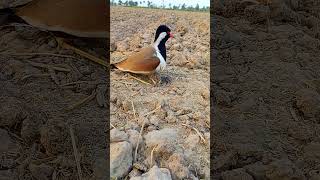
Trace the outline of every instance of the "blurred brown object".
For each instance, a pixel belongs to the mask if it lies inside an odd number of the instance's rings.
[[[105,0],[35,0],[25,6],[16,9],[16,14],[28,23],[36,27],[51,31],[57,31],[62,32],[76,36],[82,37],[101,38],[105,38],[109,36],[107,29],[109,22],[107,3]]]

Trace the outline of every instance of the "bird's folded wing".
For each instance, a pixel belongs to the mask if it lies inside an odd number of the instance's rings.
[[[147,47],[142,49],[141,50],[141,51],[132,55],[125,60],[115,64],[116,67],[121,70],[135,73],[150,73],[154,71],[160,63],[160,61],[158,57],[156,55],[156,50],[152,47]]]

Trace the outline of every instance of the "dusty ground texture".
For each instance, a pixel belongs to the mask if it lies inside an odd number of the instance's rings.
[[[106,149],[106,135],[107,109],[104,105],[107,86],[107,74],[105,69],[100,65],[93,63],[69,50],[58,47],[54,38],[47,32],[40,31],[36,28],[25,26],[19,21],[14,20],[6,13],[1,13],[2,21],[0,29],[0,132],[1,143],[0,152],[0,179],[77,179],[78,173],[71,139],[70,126],[74,132],[74,137],[79,154],[79,158],[83,179],[95,179],[104,175],[106,171]],[[101,40],[90,40],[77,38],[64,35],[72,44],[98,57],[105,59],[107,51],[106,43]],[[85,99],[89,101],[78,105],[76,104]],[[58,54],[68,55],[68,57],[59,57]],[[49,53],[52,55],[40,54],[36,53]]]
[[[162,24],[169,25],[175,37],[167,42],[167,69],[160,73],[163,83],[156,85],[148,85],[130,77],[134,76],[148,82],[152,82],[146,77],[133,75],[115,70],[111,70],[111,88],[110,103],[111,123],[114,127],[111,131],[111,176],[126,178],[137,176],[133,179],[139,179],[146,177],[153,179],[162,175],[165,179],[169,179],[168,171],[172,179],[209,179],[209,138],[210,134],[209,89],[209,34],[209,13],[204,13],[146,9],[140,8],[111,7],[111,62],[116,62],[126,58],[130,54],[153,43],[156,28]],[[134,155],[140,131],[142,135],[136,155]],[[123,163],[118,162],[122,159]]]
[[[320,98],[319,25],[319,1],[311,0],[293,0],[289,1],[277,0],[271,0],[268,5],[261,1],[248,1],[228,0],[224,1],[214,0],[213,5],[213,15],[211,20],[212,32],[212,69],[213,74],[212,87],[213,118],[211,122],[212,128],[212,145],[211,154],[213,158],[211,165],[212,170],[211,179],[218,179],[233,180],[240,179],[256,179],[263,180],[294,179],[298,180],[309,179],[315,180],[320,178]]]

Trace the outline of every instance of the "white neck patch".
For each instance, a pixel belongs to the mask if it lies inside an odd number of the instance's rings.
[[[160,71],[164,70],[164,69],[166,66],[166,62],[160,52],[158,48],[159,43],[165,38],[167,34],[166,32],[162,32],[154,43],[154,45],[153,45],[156,51],[156,56],[159,58],[160,62],[160,63],[156,69],[157,71],[161,70]]]
[[[154,43],[154,47],[158,50],[158,46],[162,40],[166,37],[167,33],[166,32],[162,32],[162,34],[161,32],[157,39]]]

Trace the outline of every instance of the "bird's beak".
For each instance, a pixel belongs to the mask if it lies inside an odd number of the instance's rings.
[[[172,33],[170,32],[169,31],[170,38],[173,38],[174,37]]]

